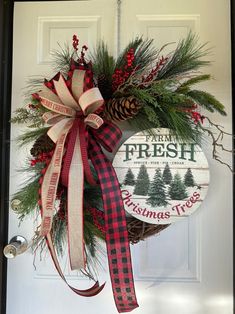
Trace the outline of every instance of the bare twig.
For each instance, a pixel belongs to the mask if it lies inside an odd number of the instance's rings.
[[[218,148],[219,148],[223,151],[228,152],[234,154],[234,149],[229,149],[225,148],[223,144],[219,142],[223,141],[224,135],[231,136],[233,136],[234,135],[225,131],[224,131],[222,126],[213,122],[207,117],[204,118],[209,122],[209,124],[213,127],[219,132],[218,135],[214,134],[211,130],[200,125],[201,129],[205,132],[211,137],[212,141],[212,155],[213,159],[224,165],[228,167],[231,172],[233,172],[233,170],[232,166],[222,160],[219,155]]]

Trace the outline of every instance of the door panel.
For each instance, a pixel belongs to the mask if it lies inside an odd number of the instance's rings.
[[[211,158],[211,146],[206,140],[203,144],[203,149],[207,156],[210,167],[210,187],[206,198],[198,211],[188,219],[172,226],[157,236],[142,243],[134,249],[135,271],[135,276],[139,281],[137,290],[141,295],[147,294],[149,304],[156,304],[156,309],[148,309],[145,313],[174,313],[178,311],[182,313],[232,313],[232,236],[232,177],[230,172]],[[213,116],[212,120],[223,125],[230,133],[232,128],[231,117],[230,38],[229,17],[229,1],[185,1],[179,0],[173,1],[137,1],[132,0],[123,2],[123,8],[121,41],[123,46],[136,35],[152,38],[159,49],[166,43],[170,43],[163,52],[165,54],[171,51],[179,40],[185,37],[189,30],[197,33],[202,43],[207,42],[212,51],[209,57],[212,62],[211,66],[203,71],[206,73],[211,73],[214,79],[207,83],[200,86],[203,90],[208,90],[224,103],[228,116],[224,118],[218,115]],[[223,140],[229,148],[232,144],[232,138],[228,137]],[[222,153],[222,157],[229,162],[232,156]]]
[[[134,273],[136,281],[136,291],[140,307],[134,313],[153,314],[213,314],[232,314],[232,178],[228,170],[211,159],[210,145],[205,141],[203,148],[210,164],[210,186],[207,197],[198,211],[189,218],[168,228],[160,234],[132,247]],[[54,73],[49,65],[50,59],[50,51],[57,48],[57,43],[70,42],[73,34],[78,34],[81,44],[85,43],[91,48],[100,39],[105,39],[112,53],[116,54],[116,0],[93,0],[89,1],[65,2],[15,3],[14,24],[13,87],[12,103],[13,111],[23,103],[22,91],[26,78],[35,74],[49,77]],[[214,121],[224,125],[226,130],[231,131],[231,95],[229,1],[211,0],[188,1],[184,0],[148,0],[144,2],[139,0],[126,0],[122,2],[121,19],[121,46],[124,47],[136,34],[153,38],[159,48],[167,42],[174,42],[185,36],[190,29],[198,33],[202,42],[209,41],[214,50],[209,59],[214,61],[208,72],[213,75],[214,80],[202,86],[225,104],[228,117],[213,117]],[[105,312],[111,314],[116,313],[107,271],[107,262],[104,258],[104,271],[100,270],[101,281],[107,281],[104,291],[95,298],[89,299],[78,297],[71,292],[58,277],[49,257],[36,255],[36,271],[33,265],[33,256],[28,252],[8,262],[8,291],[7,314],[25,314],[32,313],[55,314],[84,312],[88,314]],[[13,125],[12,130],[10,189],[12,195],[26,177],[16,171],[24,164],[28,149],[19,150],[14,139],[24,129]],[[36,224],[33,218],[19,226],[15,214],[10,211],[9,239],[18,233],[30,239],[32,235],[32,226]],[[61,262],[69,280],[80,288],[89,286],[89,282],[69,269],[66,254]],[[175,47],[175,42],[165,49],[165,54]],[[230,147],[231,138],[224,141]],[[231,157],[223,156],[227,161]]]

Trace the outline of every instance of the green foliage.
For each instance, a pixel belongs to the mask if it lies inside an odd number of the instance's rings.
[[[97,79],[97,83],[102,95],[106,99],[110,98],[112,93],[112,76],[114,72],[115,66],[115,62],[114,58],[110,55],[109,54],[108,50],[107,45],[104,44],[104,42],[100,42],[102,43],[99,43],[96,49],[92,55],[91,54],[94,75]]]
[[[191,78],[187,80],[180,84],[181,85],[177,88],[176,92],[180,93],[184,93],[184,94],[189,92],[191,86],[207,80],[210,80],[211,78],[212,77],[208,74],[204,74],[202,75],[198,75]]]
[[[63,48],[60,44],[58,44],[59,48],[60,49],[52,51],[51,55],[53,60],[53,69],[57,72],[61,72],[66,75],[67,75],[68,72],[70,68],[71,59],[73,56],[73,51],[70,50],[70,47],[68,43],[66,43]]]
[[[20,147],[21,147],[28,144],[33,141],[34,141],[42,135],[46,133],[49,129],[49,127],[46,127],[42,128],[37,128],[33,130],[28,131],[17,137],[17,142],[18,142]]]
[[[198,69],[202,67],[210,64],[210,62],[202,59],[208,55],[208,49],[204,49],[206,45],[199,45],[197,36],[196,36],[190,32],[186,38],[180,41],[177,47],[163,67],[160,70],[156,78],[157,80],[175,77],[175,78],[184,75],[184,76],[190,72],[200,70]]]
[[[156,126],[156,128],[161,126],[158,116],[156,112],[151,106],[145,105],[142,110],[145,114],[148,121],[153,124],[155,128]]]
[[[16,199],[20,201],[20,205],[15,211],[18,215],[20,221],[24,220],[24,219],[27,215],[32,214],[35,210],[35,208],[38,212],[38,192],[40,185],[39,186],[40,171],[44,168],[45,164],[43,163],[37,163],[34,167],[26,168],[22,169],[21,172],[27,172],[32,175],[24,183],[23,181],[22,188],[21,188],[13,195],[12,200]]]
[[[179,174],[180,173],[176,173],[171,184],[169,188],[169,194],[172,200],[181,200],[185,199],[188,195],[187,196],[186,188]]]
[[[194,99],[197,104],[202,107],[211,112],[217,111],[218,112],[222,115],[226,115],[225,109],[223,104],[217,100],[214,96],[206,92],[198,90],[192,90],[187,93],[190,97]]]
[[[25,108],[19,108],[15,110],[15,115],[10,121],[11,123],[26,124],[28,124],[28,127],[31,128],[37,128],[42,127],[45,123],[43,119],[42,118],[42,114],[41,110],[35,109],[36,110],[32,110]]]
[[[59,216],[58,212],[53,216],[52,229],[52,234],[51,232],[53,244],[55,248],[58,255],[59,256],[63,256],[64,252],[64,248],[65,244],[67,241],[67,226],[66,219],[61,219]]]
[[[169,203],[166,200],[165,186],[164,183],[161,173],[160,169],[158,168],[155,173],[153,180],[150,185],[148,192],[149,197],[148,198],[146,202],[146,203],[151,205],[152,206],[165,206]]]
[[[45,77],[39,76],[32,76],[30,77],[29,77],[26,83],[26,85],[24,89],[24,95],[26,99],[27,102],[31,101],[30,102],[35,105],[39,103],[39,101],[35,99],[32,99],[31,95],[39,91],[44,83]]]
[[[137,195],[146,195],[148,194],[149,184],[150,183],[149,178],[147,171],[147,169],[145,165],[143,165],[145,164],[141,165],[139,172],[137,176],[135,188],[133,193]]]
[[[149,40],[149,39],[145,40],[141,37],[137,37],[137,38],[130,42],[124,49],[117,59],[115,68],[119,69],[125,66],[126,59],[125,57],[128,52],[132,47],[134,50],[134,57],[135,55],[134,64],[133,63],[135,69],[136,68],[138,73],[142,72],[146,72],[146,69],[153,64],[156,59],[158,55],[158,51],[152,46],[153,40]]]

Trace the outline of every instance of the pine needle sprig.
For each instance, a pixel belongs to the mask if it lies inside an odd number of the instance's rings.
[[[120,69],[118,68],[123,68],[125,65],[126,59],[125,57],[130,49],[133,49],[135,58],[133,64],[133,65],[136,70],[137,68],[136,73],[142,72],[146,72],[156,60],[159,52],[152,46],[153,40],[151,39],[147,39],[145,40],[141,37],[137,37],[137,38],[130,42],[117,59],[115,68]]]
[[[175,50],[164,65],[159,71],[156,78],[157,80],[159,79],[176,77],[188,74],[188,73],[194,71],[198,71],[202,67],[210,64],[210,61],[203,60],[204,57],[207,56],[210,50],[206,48],[206,44],[200,45],[198,43],[198,37],[191,32],[190,32],[186,38],[180,41]]]
[[[30,101],[32,102],[32,97],[31,95],[41,90],[42,86],[44,82],[45,78],[44,76],[32,76],[30,77],[29,77],[26,83],[26,85],[23,90],[24,90],[23,95],[25,98],[25,99],[27,102]]]
[[[92,62],[94,75],[96,78],[97,82],[96,82],[101,92],[102,96],[106,99],[110,98],[112,93],[112,76],[114,72],[115,66],[115,61],[113,57],[109,54],[108,50],[107,45],[104,44],[104,42],[100,42],[97,47],[96,49],[90,57]]]
[[[58,212],[54,215],[52,225],[52,239],[53,243],[58,255],[62,257],[64,254],[64,247],[66,243],[67,239],[67,224],[65,219],[61,219],[58,214]]]
[[[16,199],[20,201],[20,206],[14,211],[18,214],[20,222],[21,221],[23,221],[27,215],[32,214],[33,214],[35,210],[35,208],[37,212],[39,210],[38,203],[38,191],[40,186],[39,184],[39,180],[40,174],[34,174],[27,183],[24,183],[24,186],[17,192],[13,195],[12,199]]]
[[[55,72],[61,72],[65,75],[67,75],[68,71],[69,71],[72,57],[74,52],[71,50],[70,49],[70,45],[67,43],[64,44],[64,47],[62,47],[58,42],[59,49],[57,50],[53,50],[51,54],[53,60],[52,65]]]
[[[204,75],[198,75],[191,78],[187,80],[180,84],[176,90],[176,92],[180,93],[184,93],[185,94],[189,92],[191,86],[211,79],[211,75],[207,74],[202,74]]]
[[[178,141],[189,142],[197,142],[197,144],[200,140],[201,134],[197,127],[195,125],[190,116],[186,114],[185,113],[174,109],[175,108],[169,107],[166,103],[165,107],[165,111],[161,112],[161,116],[159,118],[161,122],[162,127],[166,127],[170,129],[170,131],[175,137]]]
[[[45,127],[43,128],[37,128],[33,130],[28,131],[17,137],[17,142],[19,146],[19,147],[23,147],[23,146],[28,144],[34,141],[41,136],[41,135],[46,134],[49,129],[49,127]]]
[[[214,97],[214,96],[207,92],[198,90],[191,90],[186,94],[188,95],[195,100],[196,103],[207,110],[211,112],[215,112],[216,111],[225,116],[226,114],[224,105]]]

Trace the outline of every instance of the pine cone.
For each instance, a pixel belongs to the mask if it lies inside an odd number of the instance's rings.
[[[54,149],[55,145],[54,143],[47,134],[43,134],[37,139],[33,145],[33,146],[30,151],[31,155],[34,157],[36,157],[42,153],[46,153],[51,151]]]
[[[138,100],[133,96],[128,96],[130,97],[114,98],[112,99],[107,102],[105,107],[105,115],[106,119],[116,121],[123,121],[131,118],[138,113],[141,106]]]

